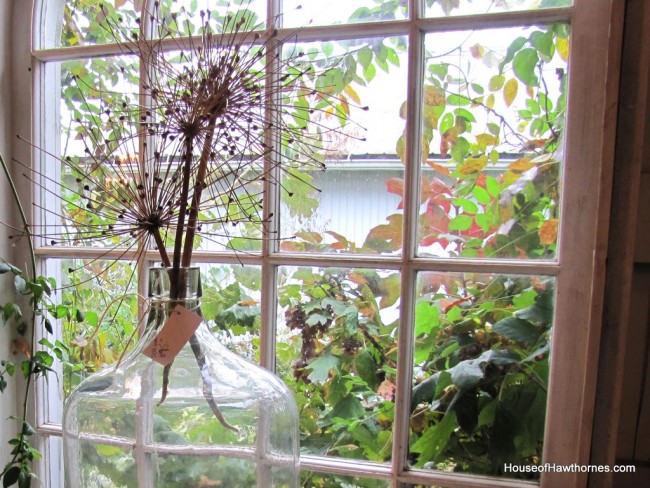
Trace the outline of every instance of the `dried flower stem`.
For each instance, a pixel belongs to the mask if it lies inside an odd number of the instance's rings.
[[[186,267],[190,265],[193,251],[194,238],[198,223],[198,217],[201,200],[202,191],[205,185],[205,181],[207,170],[212,139],[216,126],[217,112],[211,115],[208,127],[208,131],[200,158],[192,200],[188,222],[182,258],[182,266]]]

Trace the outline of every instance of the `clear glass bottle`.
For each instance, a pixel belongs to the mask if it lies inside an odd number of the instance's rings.
[[[70,396],[64,409],[63,432],[67,488],[113,487],[118,488],[207,487],[216,486],[232,488],[273,487],[297,488],[299,477],[298,411],[292,393],[275,375],[231,352],[220,343],[202,318],[200,307],[201,289],[199,268],[180,269],[174,280],[170,269],[157,268],[150,271],[150,301],[145,329],[137,345],[119,364],[107,367],[85,379]],[[168,368],[161,364],[156,348],[165,354],[182,333],[191,335]],[[193,320],[200,322],[193,334]]]

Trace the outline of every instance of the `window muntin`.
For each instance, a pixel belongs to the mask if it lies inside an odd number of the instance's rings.
[[[411,267],[407,264],[409,260],[408,255],[412,256],[409,250],[413,240],[409,235],[412,228],[412,223],[407,226],[406,237],[406,243],[407,255],[404,261],[398,260],[394,265],[401,269],[405,276],[413,278],[411,271],[418,269],[447,269],[456,271],[469,270],[493,270],[513,272],[519,272],[523,270],[545,273],[549,275],[553,275],[557,274],[562,265],[548,264],[543,263],[535,264],[523,261],[521,264],[514,264],[510,262],[496,263],[489,261],[482,263],[468,262],[465,260],[459,260],[454,264],[434,258],[430,260],[424,259],[419,259],[413,262]],[[350,464],[348,468],[346,468],[347,464],[340,465],[333,461],[329,462],[323,462],[306,457],[304,463],[305,467],[314,467],[319,470],[339,472],[348,469],[350,473],[362,473],[366,472],[377,473],[382,473],[382,476],[391,476],[388,472],[379,467],[361,464],[357,465]],[[401,470],[400,466],[404,467],[401,460],[402,458],[399,454],[404,452],[397,446],[395,452],[399,455],[393,459],[398,467],[396,472],[402,473],[394,476],[400,476],[401,480],[411,479],[416,483],[423,483],[425,479],[433,483],[433,479],[441,481],[452,479],[435,472],[428,473],[414,472],[406,472]],[[506,24],[511,25],[516,25],[524,21],[521,19],[529,19],[526,23],[534,23],[531,19],[537,19],[537,21],[542,21],[550,17],[540,13],[538,18],[537,14],[530,16],[522,14],[515,16],[508,17],[486,16],[486,23],[489,24],[497,20],[506,19]],[[408,289],[404,288],[403,294],[405,311],[403,322],[403,326],[407,332],[412,325],[412,321],[409,317],[411,314],[409,305],[414,301],[408,297],[410,293]],[[286,261],[291,262],[304,263],[305,261],[316,265],[322,262],[329,262],[327,257],[319,258],[315,258],[311,256],[299,257],[287,255]],[[481,481],[460,476],[462,477],[455,478],[454,484],[459,484],[465,486],[481,486]],[[572,18],[573,12],[568,10],[563,13],[552,12],[551,18],[554,23],[559,19],[563,21],[568,21]],[[565,273],[560,281],[559,288],[567,290],[572,293],[572,283],[576,283],[570,279],[571,275]],[[436,25],[441,25],[444,29],[453,24],[452,20],[441,23],[435,22],[428,24],[420,24],[424,31],[434,31]],[[37,59],[45,60],[50,59],[56,59],[56,55],[61,57],[62,53],[51,53],[49,54],[36,52]],[[413,101],[415,99],[413,90],[409,90],[410,95],[409,97],[410,103],[409,108],[409,112],[417,114],[416,105]],[[409,183],[406,188],[414,188],[417,178],[412,176],[413,173],[412,169],[407,168],[407,173],[410,172],[411,176],[406,178]],[[459,22],[462,27],[467,27],[468,22],[477,27],[481,25],[481,20],[473,19],[470,23],[467,19],[463,19]],[[561,379],[555,379],[559,391],[568,392],[565,382]],[[410,346],[407,341],[402,341],[402,346],[403,350],[400,350],[400,354],[408,356]],[[411,43],[411,59],[417,59],[418,50],[417,43]],[[578,13],[582,14],[584,10],[583,4],[579,4],[580,8],[576,7],[576,16],[578,23],[583,22],[582,18]],[[64,249],[58,250],[53,249],[48,251],[40,251],[43,256],[50,255],[65,251]],[[563,302],[560,308],[561,317],[565,317],[567,311],[566,300],[560,300]],[[359,264],[375,264],[364,257],[355,258]],[[402,381],[402,393],[408,386],[410,373],[406,373],[406,381]],[[409,424],[402,419],[402,427],[397,429],[397,435],[404,435],[404,426]],[[407,191],[406,206],[407,208],[406,213],[415,213],[408,209],[409,205],[409,200],[412,200]],[[558,418],[551,409],[551,416],[553,419],[553,425],[558,424]],[[571,164],[571,168],[581,168],[575,159]],[[205,256],[212,260],[218,257],[208,252]],[[568,334],[569,343],[575,343],[574,338],[572,334]],[[410,146],[413,147],[417,137],[408,140]],[[277,263],[277,257],[274,256],[267,262],[272,263]],[[577,303],[584,305],[583,297],[577,297]],[[410,69],[412,75],[417,73],[417,68],[413,68],[413,63]],[[584,176],[593,183],[593,179],[588,178],[588,173],[578,171]],[[566,356],[566,351],[560,350],[558,356]],[[575,178],[569,180],[573,185],[577,184]],[[378,30],[375,32],[381,32],[380,26],[372,26]],[[394,27],[390,27],[390,33],[395,34]],[[268,273],[264,273],[263,280],[267,280]],[[419,39],[418,35],[413,35],[412,39],[416,40]],[[583,23],[581,32],[585,33],[585,26]],[[578,225],[582,232],[584,232],[584,226]],[[584,43],[579,45],[584,49],[587,47]],[[560,349],[566,349],[567,345],[562,345]],[[557,453],[557,449],[552,448],[551,451]],[[271,271],[275,264],[266,270]],[[593,129],[592,125],[587,122],[587,125]],[[599,107],[597,103],[595,109],[598,111]],[[573,122],[576,126],[576,120],[574,116]],[[402,394],[403,399],[409,395]],[[575,198],[570,198],[569,201],[575,201]],[[574,217],[570,220],[577,223]],[[309,30],[304,33],[309,36]],[[263,317],[269,317],[268,312]],[[564,338],[566,332],[560,335]],[[48,433],[54,431],[45,429]],[[404,262],[403,268],[399,263]],[[569,442],[569,446],[576,443]],[[408,368],[404,368],[403,371],[408,371]],[[411,76],[412,80],[418,78]],[[341,30],[338,32],[345,32],[345,30]],[[571,257],[575,254],[571,252]],[[268,359],[265,364],[269,364]],[[580,376],[580,371],[576,376]],[[546,479],[551,479],[547,475]],[[399,419],[396,423],[400,424]],[[497,482],[492,480],[490,483]],[[575,211],[572,215],[575,217]],[[581,232],[577,235],[583,235]],[[575,376],[572,372],[570,375]],[[67,56],[63,53],[63,57]],[[264,347],[268,349],[268,345]],[[571,412],[576,413],[572,409]],[[413,167],[411,163],[410,168]]]
[[[512,12],[530,10],[553,8],[568,7],[572,5],[572,0],[479,0],[425,0],[426,6],[426,16],[437,17],[453,15],[472,15],[505,12]]]

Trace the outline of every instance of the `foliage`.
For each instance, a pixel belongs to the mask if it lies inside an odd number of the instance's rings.
[[[0,263],[0,274],[13,276],[13,280],[16,298],[1,304],[0,313],[4,327],[13,327],[17,333],[13,341],[14,354],[23,358],[18,362],[2,359],[0,363],[0,394],[7,387],[9,379],[19,372],[26,384],[21,416],[10,417],[19,424],[17,435],[7,441],[12,447],[10,460],[0,474],[4,488],[16,484],[21,488],[28,488],[35,476],[31,468],[32,461],[40,459],[41,454],[32,444],[30,439],[36,432],[27,421],[26,410],[30,392],[30,385],[39,378],[48,378],[56,372],[52,365],[57,360],[68,366],[72,366],[69,356],[69,347],[63,342],[57,339],[53,342],[44,337],[38,341],[39,348],[33,348],[35,324],[41,324],[47,333],[53,334],[53,321],[62,316],[76,316],[76,320],[83,321],[82,314],[79,310],[58,305],[53,301],[56,284],[52,278],[41,276],[30,278],[26,272],[3,260]]]
[[[389,461],[392,453],[398,341],[413,341],[414,350],[409,447],[412,467],[501,475],[504,463],[541,464],[555,281],[544,276],[421,272],[416,283],[415,326],[411,338],[399,327],[401,274],[389,269],[282,267],[279,274],[278,303],[285,320],[278,330],[276,370],[295,393],[301,414],[302,452],[382,462]],[[545,259],[555,258],[559,218],[559,181],[566,100],[566,65],[570,35],[566,25],[546,25],[510,33],[502,53],[478,42],[467,49],[471,59],[464,65],[439,60],[433,41],[427,43],[422,105],[421,182],[418,194],[418,253],[423,257]],[[405,42],[401,39],[338,41],[308,46],[299,60],[287,67],[290,79],[276,95],[284,98],[287,129],[282,152],[290,161],[281,183],[281,197],[288,217],[304,225],[291,240],[281,241],[282,252],[393,254],[402,252],[404,201],[380,224],[371,226],[360,243],[328,226],[316,228],[308,224],[319,208],[319,196],[313,185],[316,173],[298,165],[306,159],[320,165],[336,152],[336,141],[323,135],[333,130],[348,130],[354,108],[366,105],[359,93],[382,73],[391,73],[404,62]],[[87,311],[81,321],[77,309],[100,310],[131,286],[95,262],[72,263],[77,282],[107,273],[100,285],[88,283],[62,294],[62,305],[39,308],[48,320],[63,319],[63,342],[43,341],[42,359],[26,358],[28,373],[45,374],[55,356],[64,361],[66,391],[78,381],[77,377],[117,358],[128,344],[132,324],[124,307],[100,324],[97,315]],[[62,146],[73,148],[92,124],[109,137],[119,137],[121,128],[101,116],[103,109],[132,101],[116,89],[138,85],[136,58],[119,57],[66,62],[62,70],[63,100],[71,120]],[[261,270],[253,266],[206,266],[203,310],[228,346],[255,359],[259,342]],[[197,217],[208,226],[223,217],[243,222],[236,232],[228,232],[219,243],[244,252],[260,250],[260,221],[247,221],[245,213],[259,210],[260,173],[235,204],[219,197]],[[113,224],[99,213],[84,211],[84,193],[77,166],[64,173],[66,240],[83,246],[87,230]],[[98,1],[80,2],[75,11],[66,6],[62,43],[66,45],[111,42],[110,34],[94,16]],[[5,469],[3,477],[15,483],[30,476],[29,460],[38,455],[24,442],[32,428],[23,428],[16,440],[16,461]],[[305,473],[304,486],[383,486],[380,481]],[[351,21],[394,18],[401,2],[377,2],[377,6],[356,11]],[[135,28],[136,8],[129,2],[116,1],[102,16]],[[386,193],[403,199],[406,183],[401,176],[385,179]],[[111,248],[124,243],[123,235],[110,233],[97,236],[95,244]],[[97,191],[93,199],[107,208],[119,201],[119,193]],[[406,165],[407,132],[394,142],[396,158]],[[1,309],[5,319],[20,323],[22,313],[12,301]],[[295,145],[290,134],[313,131],[309,150]],[[21,295],[50,281],[29,281],[17,268],[7,268],[25,282]],[[460,1],[427,0],[428,7],[437,4],[447,14],[453,14]],[[18,366],[4,361],[0,373],[0,391]],[[117,470],[124,453],[115,453],[106,469]],[[96,188],[109,187],[113,174],[103,174]],[[209,245],[215,226],[194,246]],[[312,96],[312,89],[336,97],[328,100]],[[173,237],[163,236],[164,244],[173,244]],[[406,104],[398,114],[406,121]],[[545,0],[542,6],[564,5]]]

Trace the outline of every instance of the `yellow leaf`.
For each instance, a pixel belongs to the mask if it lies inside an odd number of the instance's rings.
[[[503,90],[503,94],[505,102],[507,107],[510,107],[517,95],[518,89],[518,81],[514,78],[510,78],[505,84]]]
[[[476,136],[477,144],[480,148],[485,149],[489,146],[493,146],[493,145],[497,144],[498,141],[496,137],[490,134],[484,133]]]
[[[557,46],[557,50],[561,58],[566,62],[568,61],[569,53],[569,40],[565,38],[562,38],[558,37],[556,42]]]
[[[424,101],[425,105],[437,106],[441,106],[446,104],[446,98],[444,92],[434,86],[424,86]]]
[[[346,85],[344,89],[344,91],[355,103],[360,104],[361,104],[361,100],[358,94],[350,85]]]
[[[487,98],[485,103],[486,105],[489,109],[493,109],[495,101],[495,97],[494,94],[489,94]]]
[[[557,237],[558,227],[558,219],[551,219],[544,222],[539,228],[538,232],[540,239],[540,243],[543,245],[549,245],[555,243]]]
[[[530,169],[535,166],[531,161],[531,157],[524,157],[515,161],[509,165],[508,169],[512,171],[524,172]]]
[[[459,174],[468,175],[474,174],[480,171],[486,166],[487,162],[487,156],[481,156],[477,158],[469,158],[463,163],[459,166],[458,170]]]

